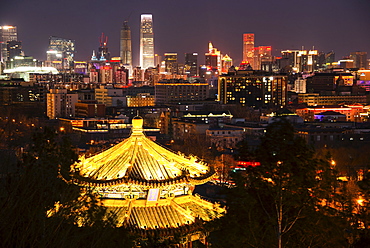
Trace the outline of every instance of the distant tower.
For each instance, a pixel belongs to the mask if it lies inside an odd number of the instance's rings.
[[[7,60],[8,56],[7,42],[12,41],[16,41],[18,40],[17,35],[17,30],[16,26],[0,26],[0,62],[4,62]]]
[[[177,53],[165,53],[164,55],[165,67],[165,71],[170,74],[177,74]]]
[[[245,63],[249,63],[252,67],[254,64],[254,34],[252,33],[244,33],[243,36],[243,62]]]
[[[196,53],[185,53],[185,73],[189,76],[197,76],[199,75],[198,68],[198,54]]]
[[[125,67],[129,69],[129,73],[132,73],[132,53],[131,36],[131,32],[130,28],[128,24],[128,21],[124,21],[121,29],[120,40],[120,55],[122,63],[126,66]]]
[[[141,68],[145,70],[146,69],[150,67],[154,67],[154,40],[153,25],[152,14],[142,14],[141,16],[140,37],[140,64]]]
[[[368,69],[367,60],[367,52],[355,51],[357,52],[352,52],[350,55],[350,60],[351,58],[354,62],[354,66],[355,68],[364,69]]]
[[[57,69],[69,69],[73,67],[74,60],[75,46],[75,41],[73,40],[63,38],[54,36],[49,37],[49,46],[47,52],[47,61],[61,61],[61,66]]]

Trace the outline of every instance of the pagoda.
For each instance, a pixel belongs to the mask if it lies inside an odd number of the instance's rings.
[[[100,194],[103,205],[107,207],[109,211],[114,213],[117,217],[118,226],[123,226],[136,233],[150,235],[154,232],[166,235],[172,235],[174,231],[185,235],[184,240],[188,241],[199,239],[205,239],[206,234],[198,231],[203,223],[222,216],[225,210],[216,203],[212,203],[192,194],[195,186],[203,184],[210,180],[215,174],[214,169],[193,156],[187,157],[180,153],[175,153],[149,139],[143,132],[143,118],[136,116],[132,121],[132,131],[130,137],[118,144],[96,155],[87,158],[83,156],[72,167],[73,183],[92,189]]]

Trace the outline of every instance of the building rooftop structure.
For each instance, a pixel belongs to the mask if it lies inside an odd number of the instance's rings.
[[[88,158],[82,156],[79,161],[72,166],[73,177],[72,182],[83,187],[91,188],[102,195],[102,203],[112,212],[116,214],[119,227],[123,226],[140,233],[144,231],[163,230],[178,230],[183,235],[183,228],[198,225],[200,219],[208,221],[221,216],[225,210],[219,207],[217,203],[212,203],[204,200],[197,196],[191,195],[195,185],[199,185],[211,180],[215,173],[212,167],[192,156],[187,157],[181,153],[177,154],[159,145],[146,137],[143,131],[143,118],[135,117],[132,121],[132,127],[131,136],[120,143],[100,153]],[[201,232],[197,231],[198,239]],[[194,239],[194,232],[190,239]],[[189,238],[189,233],[184,234]]]

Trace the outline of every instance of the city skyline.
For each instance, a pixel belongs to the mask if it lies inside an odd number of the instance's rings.
[[[91,56],[93,50],[98,50],[100,33],[106,34],[109,38],[108,46],[112,56],[119,56],[120,29],[124,20],[128,20],[132,35],[132,43],[133,65],[139,65],[139,56],[140,14],[145,13],[152,13],[155,20],[155,53],[162,55],[167,52],[175,52],[179,54],[179,62],[184,61],[184,53],[197,52],[201,64],[210,41],[224,54],[228,54],[236,63],[240,63],[243,55],[242,42],[243,33],[255,33],[255,46],[272,46],[273,55],[280,55],[281,50],[306,48],[311,50],[313,46],[319,51],[328,52],[334,49],[337,59],[356,51],[370,52],[368,42],[370,34],[366,32],[370,26],[370,17],[366,14],[370,8],[370,3],[361,3],[357,1],[348,2],[343,0],[322,2],[314,0],[309,3],[302,3],[290,0],[276,2],[271,0],[260,2],[231,3],[216,0],[211,3],[204,1],[196,1],[178,2],[163,0],[155,3],[147,0],[139,1],[129,1],[122,3],[108,0],[101,4],[84,1],[73,2],[67,0],[65,5],[61,6],[56,3],[40,0],[31,2],[9,1],[3,4],[0,13],[0,25],[17,25],[18,35],[26,55],[33,56],[40,60],[45,60],[45,54],[50,36],[57,36],[76,41],[76,60],[88,60]]]

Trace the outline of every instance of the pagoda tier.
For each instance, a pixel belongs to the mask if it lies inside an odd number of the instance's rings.
[[[139,117],[133,118],[133,129],[130,137],[115,146],[89,158],[81,157],[79,162],[74,165],[74,182],[83,186],[106,187],[112,187],[120,185],[135,185],[150,188],[162,188],[172,184],[190,183],[194,185],[198,184],[202,184],[209,180],[214,173],[213,169],[202,162],[198,161],[196,157],[186,157],[180,154],[176,154],[154,142],[144,135],[142,127],[143,120]]]
[[[177,228],[184,225],[193,224],[198,219],[205,221],[209,221],[219,217],[226,211],[217,204],[208,202],[197,196],[189,195],[182,195],[184,196],[174,198],[162,199],[151,203],[145,200],[127,200],[123,202],[121,200],[109,199],[103,200],[104,206],[108,207],[109,211],[114,213],[117,218],[118,226],[124,226],[129,227],[132,229],[144,229],[148,230],[153,229],[166,229]]]

